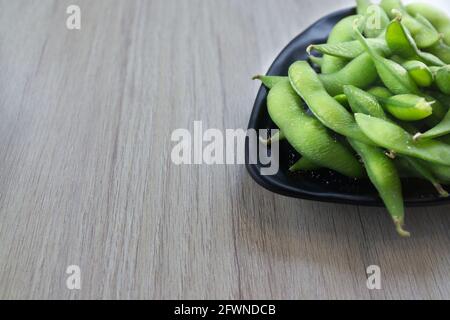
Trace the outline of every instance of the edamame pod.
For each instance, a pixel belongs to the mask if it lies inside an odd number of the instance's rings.
[[[357,13],[360,15],[364,15],[367,13],[367,9],[372,5],[372,2],[369,0],[356,0],[357,6]]]
[[[435,29],[421,23],[411,16],[407,12],[400,0],[382,0],[380,5],[392,19],[400,13],[402,15],[403,19],[405,25],[411,33],[415,40],[419,48],[428,48],[432,46],[437,43],[440,39],[440,35]]]
[[[294,164],[294,165],[290,167],[289,171],[292,172],[306,171],[310,171],[318,169],[320,169],[320,165],[319,167],[317,164],[305,157],[303,157],[298,161]]]
[[[277,83],[269,93],[267,102],[268,106],[269,114],[274,122],[284,134],[291,145],[298,152],[320,166],[334,170],[350,177],[361,177],[363,173],[362,167],[350,151],[330,135],[325,127],[316,119],[307,115],[303,109],[301,100],[292,88],[288,80]]]
[[[436,83],[439,88],[441,92],[447,95],[450,95],[450,65],[441,68],[437,71],[436,76]]]
[[[333,98],[326,91],[318,76],[306,61],[299,61],[290,66],[289,72],[289,78],[294,89],[303,99],[317,118],[327,127],[344,136],[355,139],[361,142],[372,144],[372,142],[362,133],[351,114]]]
[[[383,110],[381,106],[376,99],[372,95],[361,90],[350,86],[346,86],[345,90],[352,107],[352,108],[355,113],[361,113],[379,118],[387,121],[391,121],[386,115]],[[420,160],[405,157],[405,162],[411,166],[414,170],[418,177],[423,178],[431,182],[436,188],[441,195],[444,195],[443,190],[436,178],[432,175],[430,171],[425,168],[418,162]],[[411,129],[412,132],[418,132],[414,129]],[[389,96],[390,93],[388,91],[388,95],[384,94],[385,96]]]
[[[435,127],[428,131],[422,134],[421,133],[417,134],[414,138],[417,140],[424,139],[432,139],[444,136],[450,134],[450,111],[449,111],[442,121]]]
[[[386,115],[382,107],[378,102],[376,98],[370,94],[358,88],[353,86],[348,85],[344,86],[344,90],[345,94],[354,113],[362,113],[374,116],[383,119],[387,119]]]
[[[408,72],[411,77],[419,87],[429,87],[433,84],[434,80],[434,76],[432,72],[428,66],[422,62],[414,60],[404,62],[403,66]]]
[[[414,40],[410,34],[401,21],[401,17],[397,17],[388,25],[385,37],[387,45],[393,54],[400,56],[404,59],[413,60],[418,60],[432,66],[443,66],[446,64],[437,57],[431,54],[426,52],[422,52],[417,46]]]
[[[349,109],[350,108],[348,99],[346,95],[345,94],[342,94],[335,96],[334,99],[343,106],[347,109]]]
[[[430,116],[433,112],[432,105],[433,103],[428,102],[425,98],[409,94],[399,95],[386,99],[383,99],[383,104],[386,110],[397,119],[405,121],[417,121],[422,120]]]
[[[397,153],[420,159],[434,163],[450,166],[450,146],[438,141],[431,140],[414,142],[413,136],[400,127],[387,121],[359,113],[355,115],[356,121],[363,132],[376,144],[389,150],[393,150]]]
[[[354,40],[354,41],[345,42],[333,44],[324,44],[312,45],[307,48],[308,55],[313,51],[316,51],[326,55],[329,55],[341,58],[350,60],[358,57],[366,51],[359,41]],[[370,46],[380,54],[383,56],[390,56],[392,53],[385,40],[376,38],[377,39],[367,39]]]
[[[315,65],[321,68],[322,67],[324,62],[324,58],[322,57],[318,57],[311,55],[310,54],[309,59],[314,65]]]
[[[393,95],[387,88],[383,87],[371,87],[367,92],[372,95],[379,98],[389,98],[393,96]]]
[[[382,35],[390,21],[390,20],[384,9],[379,6],[380,5],[371,4],[366,10],[364,14],[366,20],[364,26],[364,34],[369,38],[376,38]]]
[[[365,53],[352,61],[340,71],[330,74],[320,74],[319,77],[326,90],[332,97],[344,93],[343,85],[353,85],[360,88],[366,88],[373,84],[378,77],[376,68],[371,58],[368,54]]]
[[[407,12],[413,16],[419,14],[423,16],[429,20],[439,32],[443,34],[445,42],[450,45],[450,18],[442,9],[436,8],[432,6],[428,3],[413,3],[406,6]]]
[[[345,18],[338,23],[336,25],[331,32],[328,39],[327,43],[332,44],[344,42],[353,40],[353,31],[352,31],[354,20],[361,16],[358,15],[354,15]],[[324,74],[333,73],[338,71],[342,69],[347,64],[347,60],[340,58],[325,55],[323,59],[322,72]]]
[[[430,53],[436,56],[440,59],[446,64],[450,64],[450,46],[446,44],[445,44],[443,40],[441,40],[435,45],[427,49]]]
[[[392,160],[386,157],[382,150],[378,148],[369,146],[350,139],[349,142],[362,158],[371,181],[378,191],[386,206],[395,224],[397,231],[401,236],[408,237],[411,235],[403,229],[405,216],[401,182],[396,168]]]
[[[419,90],[417,86],[410,76],[405,68],[399,64],[391,60],[385,58],[381,56],[374,50],[369,46],[366,40],[359,31],[357,27],[354,28],[357,38],[364,47],[371,57],[374,63],[380,77],[385,86],[392,92],[395,94],[419,94]]]
[[[266,76],[258,75],[254,77],[253,76],[253,80],[260,80],[263,84],[265,86],[269,89],[271,89],[278,83],[282,81],[286,81],[287,77],[275,76]]]

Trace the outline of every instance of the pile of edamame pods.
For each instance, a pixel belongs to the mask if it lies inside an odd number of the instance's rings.
[[[276,136],[272,137],[272,141],[286,139],[302,157],[290,171],[307,171],[323,168],[327,168],[356,179],[369,179],[378,191],[401,236],[411,235],[404,229],[405,215],[401,178],[406,177],[420,178],[430,182],[441,197],[449,197],[444,185],[450,184],[450,18],[440,10],[425,3],[414,3],[406,6],[399,0],[383,0],[378,5],[366,0],[357,0],[357,14],[345,18],[336,25],[330,34],[327,43],[311,45],[307,50],[310,55],[310,61],[297,61],[289,67],[288,77],[278,76],[257,76],[270,91],[266,102],[270,116],[281,132]]]

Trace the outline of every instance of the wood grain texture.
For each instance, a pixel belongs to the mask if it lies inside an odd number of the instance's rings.
[[[203,299],[323,299],[450,298],[450,224],[449,207],[408,209],[408,226],[415,236],[407,241],[397,237],[384,210],[300,201],[271,194],[255,185],[242,166],[174,166],[170,160],[172,130],[179,128],[192,128],[193,121],[200,120],[209,128],[245,128],[259,84],[249,81],[252,75],[266,70],[276,55],[287,42],[318,18],[336,9],[350,6],[353,1],[265,0],[128,0],[40,0],[0,0],[0,299]],[[366,267],[373,264],[380,265],[383,273],[383,291],[369,291],[366,287]],[[79,4],[82,10],[82,31],[70,31],[65,28],[66,9],[69,4]],[[66,267],[75,264],[82,269],[82,291],[69,291],[66,287]],[[447,1],[435,1],[449,10]]]

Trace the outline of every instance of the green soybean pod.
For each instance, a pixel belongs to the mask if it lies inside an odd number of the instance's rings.
[[[441,60],[447,64],[450,64],[450,46],[446,44],[446,43],[442,40],[435,45],[427,49],[429,53],[433,54],[434,55],[441,59]]]
[[[385,58],[381,56],[374,50],[369,46],[366,40],[359,31],[357,27],[354,28],[357,38],[364,47],[371,57],[374,63],[380,77],[385,86],[392,92],[395,94],[419,94],[420,92],[417,86],[410,76],[405,68],[399,64],[391,60]]]
[[[384,87],[377,86],[369,89],[367,92],[372,95],[378,98],[384,98],[386,99],[392,97],[393,95],[388,89]]]
[[[347,86],[345,91],[347,95],[353,110],[356,113],[361,113],[376,117],[387,121],[391,121],[384,112],[381,106],[375,98],[374,96],[359,89]],[[406,164],[416,173],[417,177],[426,179],[435,186],[438,191],[442,196],[447,195],[438,181],[429,170],[419,163],[419,160],[405,157]],[[381,95],[388,97],[390,96],[390,92],[386,92],[382,89]],[[413,127],[412,132],[418,132]]]
[[[294,164],[294,165],[290,167],[289,171],[292,172],[306,171],[310,171],[318,169],[321,167],[314,162],[305,157],[303,157],[298,161]]]
[[[328,94],[318,76],[306,61],[298,61],[289,67],[289,77],[293,88],[303,99],[317,118],[327,127],[340,134],[368,144],[373,144],[362,132],[357,125],[353,116],[340,104],[332,97]]]
[[[350,107],[348,99],[346,95],[344,94],[340,94],[334,97],[334,98],[336,101],[347,109],[351,108]]]
[[[349,141],[353,148],[356,150],[363,160],[366,170],[371,181],[378,191],[380,196],[385,204],[395,224],[397,231],[400,235],[406,237],[411,235],[403,229],[405,216],[404,205],[402,193],[402,186],[398,172],[392,160],[385,156],[382,150],[350,139]]]
[[[397,119],[405,121],[417,121],[422,120],[432,115],[433,111],[432,107],[432,103],[428,102],[425,98],[414,95],[408,94],[398,95],[384,100],[383,103],[386,110]]]
[[[429,20],[439,32],[443,34],[445,42],[450,45],[450,17],[441,9],[432,6],[428,3],[413,3],[406,6],[407,12],[413,16],[415,16],[419,14],[423,16]]]
[[[316,119],[307,115],[302,108],[302,102],[300,98],[291,87],[290,83],[286,80],[279,83],[270,90],[267,101],[269,114],[274,122],[285,135],[287,140],[297,152],[301,154],[320,166],[334,170],[350,177],[361,177],[363,173],[362,167],[352,153],[329,134],[326,128]]]
[[[418,60],[432,66],[444,66],[445,64],[442,60],[432,54],[419,50],[414,40],[410,34],[401,21],[401,17],[396,17],[387,27],[385,36],[386,42],[393,55],[398,55],[404,59],[413,60]]]
[[[362,131],[376,144],[389,150],[393,150],[397,153],[420,159],[441,165],[450,166],[450,146],[441,142],[432,140],[420,141],[414,141],[413,136],[397,125],[384,120],[362,114],[356,114],[355,117],[358,124]]]
[[[366,52],[352,61],[341,70],[335,73],[329,74],[320,74],[319,77],[326,90],[332,97],[344,93],[343,89],[344,85],[353,85],[360,88],[366,88],[372,85],[378,77],[377,71],[371,57]]]
[[[450,65],[449,65],[439,69],[436,74],[436,83],[442,93],[447,94],[445,95],[450,95]]]
[[[415,136],[415,140],[426,139],[432,139],[444,136],[450,134],[450,111],[449,111],[442,121],[436,126],[428,131],[424,133],[419,133]]]
[[[344,91],[350,105],[354,113],[362,113],[374,116],[383,119],[388,119],[382,107],[374,96],[356,87],[349,85],[344,86]]]
[[[381,6],[391,18],[395,18],[399,13],[402,15],[403,19],[405,25],[411,33],[415,40],[419,48],[428,48],[434,45],[440,40],[440,36],[436,29],[429,26],[420,22],[415,18],[408,14],[406,10],[402,4],[400,0],[382,0],[380,4]]]
[[[431,87],[434,82],[434,76],[432,72],[428,66],[422,62],[414,60],[411,60],[404,63],[403,66],[408,72],[411,77],[419,87]]]
[[[355,40],[351,41],[333,44],[322,44],[310,45],[307,49],[308,54],[311,54],[312,51],[316,51],[321,53],[325,55],[329,55],[349,60],[355,59],[365,52],[364,48],[359,41]],[[392,53],[385,40],[378,38],[372,39],[366,39],[371,47],[383,56],[390,56]]]
[[[366,9],[366,11],[364,14],[366,20],[364,26],[364,31],[365,35],[369,38],[376,38],[382,35],[390,21],[390,20],[384,9],[379,6],[380,5],[372,4]]]
[[[334,44],[353,40],[353,26],[354,20],[361,16],[357,15],[354,15],[345,18],[336,24],[329,36],[327,43],[330,44]],[[347,64],[347,60],[340,58],[325,55],[323,60],[322,71],[323,74],[332,73],[336,72],[340,70]]]
[[[357,14],[361,15],[365,15],[366,14],[368,9],[373,3],[369,0],[356,0],[357,6]]]
[[[324,62],[324,58],[322,57],[318,57],[311,55],[310,54],[309,59],[314,65],[315,65],[321,68],[322,67]]]
[[[253,80],[258,80],[262,82],[264,86],[268,88],[268,89],[272,89],[276,84],[282,81],[286,81],[287,77],[277,76],[268,76],[258,75],[254,77],[253,76]]]

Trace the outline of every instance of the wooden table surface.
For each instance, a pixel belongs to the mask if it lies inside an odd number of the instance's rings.
[[[411,209],[407,211],[411,239],[398,239],[385,210],[296,200],[272,194],[255,185],[243,166],[175,166],[171,161],[171,133],[178,128],[192,129],[194,120],[202,120],[205,127],[223,129],[245,128],[259,84],[249,80],[253,74],[265,72],[276,55],[287,42],[317,19],[332,11],[352,5],[352,0],[189,0],[75,0],[0,0],[0,298],[51,299],[179,299],[319,299],[450,298],[450,207]],[[79,5],[82,12],[82,29],[76,32],[66,29],[66,7],[71,4]],[[366,288],[366,268],[371,265],[381,266],[383,290],[371,291]],[[68,265],[81,266],[82,290],[69,290],[66,286]],[[434,1],[450,10],[448,1]]]

